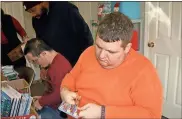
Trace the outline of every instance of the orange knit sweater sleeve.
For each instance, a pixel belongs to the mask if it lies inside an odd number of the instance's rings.
[[[76,91],[75,85],[76,81],[75,81],[77,76],[80,74],[81,66],[81,64],[82,60],[81,62],[82,56],[82,54],[79,59],[73,68],[70,72],[70,73],[67,74],[64,78],[61,84],[61,90],[64,86],[65,87],[72,91]]]
[[[153,67],[154,66],[147,66],[144,70],[140,72],[140,75],[135,79],[138,79],[134,82],[129,95],[130,95],[133,102],[134,106],[106,106],[106,118],[141,118],[159,118],[157,119],[161,118],[162,112],[162,99],[163,101],[162,94],[162,88],[161,83],[155,70]]]

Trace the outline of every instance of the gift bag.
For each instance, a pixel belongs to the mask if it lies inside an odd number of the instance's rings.
[[[8,57],[10,58],[12,62],[14,62],[23,57],[23,54],[24,56],[21,46],[25,43],[23,43],[19,45],[18,46],[8,53]]]

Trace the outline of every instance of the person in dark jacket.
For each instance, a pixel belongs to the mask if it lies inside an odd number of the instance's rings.
[[[71,3],[64,1],[45,1],[47,2],[41,1],[24,1],[23,3],[25,10],[32,14],[32,21],[33,27],[36,33],[36,37],[37,37],[43,40],[56,51],[60,53],[66,57],[68,59],[72,66],[74,66],[78,59],[81,53],[88,47],[92,45],[93,45],[93,38],[91,33],[87,24],[81,16],[77,7]]]
[[[28,38],[27,35],[25,31],[18,21],[13,17],[11,15],[5,14],[3,10],[1,8],[1,65],[3,66],[8,65],[12,65],[16,68],[23,66],[26,66],[26,60],[24,56],[16,61],[12,62],[10,58],[9,58],[7,54],[15,48],[21,43],[17,35],[17,32],[20,35],[24,43],[25,42],[29,39]]]

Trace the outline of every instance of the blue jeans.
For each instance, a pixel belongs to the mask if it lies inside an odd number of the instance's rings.
[[[57,110],[50,108],[52,107],[44,106],[42,109],[37,111],[37,112],[41,117],[41,119],[65,119],[61,117],[60,114],[60,112],[57,108]]]

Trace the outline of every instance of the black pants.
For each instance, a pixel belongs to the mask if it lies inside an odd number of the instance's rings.
[[[9,58],[7,54],[12,50],[15,48],[12,48],[12,46],[8,44],[1,44],[1,65],[4,65],[2,66],[7,65],[14,65],[12,66],[17,67],[26,66],[26,61],[25,57],[23,57],[19,59],[16,61],[12,62],[10,58]]]

